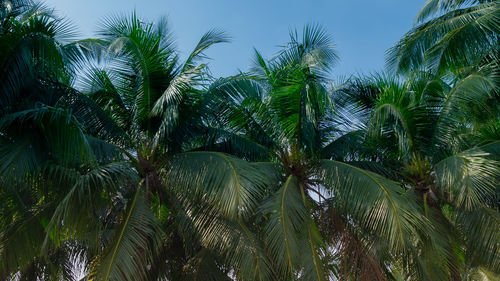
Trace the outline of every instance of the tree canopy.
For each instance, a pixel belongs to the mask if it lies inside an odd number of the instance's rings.
[[[498,280],[500,276],[500,66],[499,54],[500,1],[428,0],[416,18],[415,26],[387,52],[387,71],[338,81],[331,72],[339,59],[332,39],[322,26],[310,24],[290,32],[289,40],[271,60],[255,50],[252,68],[233,76],[216,78],[210,74],[205,51],[214,45],[230,42],[230,37],[222,30],[208,30],[183,60],[173,43],[173,32],[164,18],[153,23],[140,20],[135,13],[104,18],[94,39],[77,39],[72,25],[43,4],[29,0],[0,0],[0,280],[94,280],[113,281],[170,280],[257,281],[328,280]]]

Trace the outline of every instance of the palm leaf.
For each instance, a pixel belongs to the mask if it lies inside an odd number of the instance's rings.
[[[452,201],[454,205],[470,210],[476,206],[484,204],[492,201],[497,187],[497,180],[500,176],[500,167],[497,161],[491,159],[491,154],[487,151],[489,147],[496,147],[499,143],[493,143],[483,147],[474,148],[446,158],[437,163],[434,167],[437,182],[440,186],[440,190],[443,194],[447,194],[448,199]]]
[[[142,196],[141,187],[135,191],[134,197],[128,203],[127,209],[122,220],[118,226],[114,235],[102,254],[97,259],[92,262],[92,270],[87,277],[87,280],[147,280],[147,265],[151,263],[162,233],[155,218],[148,207],[146,202]]]
[[[248,217],[253,212],[264,195],[267,187],[272,183],[268,175],[264,174],[249,163],[245,161],[223,153],[213,152],[189,152],[176,155],[170,164],[171,168],[167,171],[165,180],[173,187],[183,190],[206,194],[210,200],[218,206],[224,214],[231,218],[242,217]]]
[[[452,67],[471,65],[475,63],[496,46],[495,35],[499,33],[500,7],[498,1],[487,2],[470,7],[455,10],[437,18],[429,21],[415,28],[404,36],[397,45],[389,51],[388,64],[394,69],[404,72],[428,66],[437,71]]]
[[[380,237],[384,237],[391,249],[407,251],[410,244],[409,238],[426,227],[430,227],[428,222],[408,194],[400,185],[377,174],[340,162],[328,160],[321,160],[320,175],[323,182],[327,188],[333,191],[334,197],[339,203],[339,211],[352,218],[358,224]]]
[[[264,230],[267,242],[271,256],[275,258],[275,261],[282,276],[293,276],[297,267],[300,263],[300,241],[297,235],[304,227],[309,215],[303,203],[297,180],[294,176],[289,176],[283,185],[270,199],[262,208],[263,212],[270,215],[269,219]]]
[[[211,46],[215,44],[221,43],[225,43],[229,42],[230,37],[224,32],[219,30],[214,29],[207,32],[203,35],[195,48],[188,57],[183,66],[183,71],[188,69],[194,67],[197,60],[206,58],[202,53]]]

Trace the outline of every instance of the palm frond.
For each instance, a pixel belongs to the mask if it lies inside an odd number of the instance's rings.
[[[492,2],[490,1],[468,0],[427,0],[423,7],[421,9],[416,18],[416,22],[421,22],[430,17],[439,13],[448,12],[451,10],[453,10],[465,5],[469,5],[487,2]]]
[[[297,179],[293,176],[289,176],[282,186],[270,199],[262,208],[264,213],[270,214],[265,230],[266,240],[272,257],[274,257],[281,276],[294,276],[296,270],[300,264],[300,241],[297,234],[302,231],[308,218],[309,214],[303,203]]]
[[[282,66],[298,64],[305,67],[309,67],[321,73],[330,69],[338,59],[338,56],[334,50],[334,45],[331,38],[320,25],[309,24],[304,26],[301,36],[299,34],[297,30],[290,31],[290,41],[283,51],[276,56],[275,61]]]
[[[219,255],[234,271],[234,275],[242,279],[259,280],[269,280],[273,275],[271,263],[263,250],[264,246],[255,232],[255,226],[238,218],[231,220],[215,206],[210,202],[186,197],[183,200],[187,220],[183,224],[183,228],[194,229],[199,233],[201,244],[208,249]]]
[[[112,239],[103,252],[96,260],[92,261],[92,269],[87,277],[87,280],[146,280],[148,268],[155,253],[162,232],[155,217],[154,217],[142,195],[141,189],[138,188],[133,197],[128,203],[126,212],[120,223],[116,229]]]
[[[500,4],[496,1],[492,1],[466,8],[458,9],[418,26],[408,33],[389,52],[388,65],[394,69],[403,72],[429,67],[435,71],[440,71],[445,69],[469,65],[476,63],[485,55],[496,48],[495,34],[499,34]]]
[[[65,238],[62,234],[67,236],[69,232],[73,237],[90,242],[88,246],[98,248],[97,236],[88,237],[98,233],[100,224],[96,215],[103,208],[107,202],[106,198],[111,196],[121,187],[129,186],[138,182],[137,176],[133,170],[125,163],[121,162],[115,162],[99,166],[83,174],[77,171],[59,166],[51,165],[44,169],[44,176],[53,179],[55,183],[70,187],[66,190],[63,189],[59,191],[62,198],[58,202],[46,228],[47,235],[43,246],[45,247],[49,240],[56,245]]]
[[[320,168],[320,175],[324,185],[334,193],[334,198],[339,201],[339,211],[350,217],[360,226],[369,230],[379,237],[384,237],[391,249],[398,251],[407,251],[410,244],[409,238],[415,233],[426,227],[430,227],[424,216],[405,190],[398,184],[379,175],[341,162],[326,160],[322,160]]]
[[[483,150],[481,147],[471,149],[446,158],[437,163],[434,167],[437,182],[440,186],[440,190],[456,207],[463,207],[469,210],[474,208],[478,205],[486,204],[486,202],[491,202],[497,188],[497,180],[500,176],[500,168],[499,163],[491,158],[490,154],[484,149],[488,149],[488,146],[498,146],[498,143],[493,143],[485,146]]]
[[[205,194],[208,200],[217,205],[224,214],[231,218],[244,218],[250,216],[255,210],[259,202],[263,197],[267,189],[272,183],[268,175],[263,173],[248,162],[226,154],[217,152],[187,152],[175,156],[171,163],[165,176],[165,180],[170,183],[174,187],[185,191]]]
[[[22,128],[28,129],[29,124],[33,124],[37,130],[44,135],[46,143],[49,147],[54,157],[60,161],[74,163],[78,161],[81,163],[91,163],[95,162],[91,148],[86,138],[81,129],[80,124],[70,110],[45,106],[40,107],[13,113],[4,117],[0,121],[0,127],[3,131],[9,127],[12,131],[12,126],[19,126]],[[12,152],[6,152],[5,156],[10,158],[13,165],[16,159]],[[17,150],[18,153],[23,150]]]
[[[458,227],[463,233],[466,238],[467,247],[466,252],[467,261],[473,265],[481,265],[492,270],[498,274],[500,267],[499,256],[500,258],[500,246],[498,241],[500,240],[500,214],[498,209],[488,207],[484,204],[477,204],[473,211],[459,210],[458,213],[456,223]]]
[[[470,120],[469,116],[479,116],[479,114],[474,114],[474,110],[479,106],[482,115],[494,116],[495,108],[490,106],[492,98],[495,96],[495,92],[498,88],[498,73],[494,70],[488,69],[486,66],[482,71],[474,72],[457,82],[441,100],[441,111],[435,125],[437,132],[435,133],[436,143],[442,143],[444,146],[456,143],[456,139],[454,139],[454,135],[460,129],[460,125]]]
[[[195,66],[197,60],[202,59],[206,59],[203,53],[211,46],[215,44],[222,43],[226,43],[230,41],[230,37],[224,32],[216,29],[212,29],[203,35],[195,48],[188,57],[184,64],[183,69],[184,71]]]

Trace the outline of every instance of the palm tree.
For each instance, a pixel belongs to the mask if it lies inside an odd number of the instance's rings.
[[[482,280],[494,280],[499,272],[499,252],[498,243],[500,236],[498,200],[500,168],[499,164],[498,135],[494,133],[498,125],[498,97],[496,93],[498,82],[497,69],[481,67],[460,80],[449,83],[439,77],[426,73],[415,73],[406,80],[381,76],[358,80],[342,91],[345,104],[358,108],[362,119],[367,125],[357,143],[351,143],[347,155],[356,155],[360,160],[377,155],[377,161],[393,173],[395,178],[416,194],[419,204],[425,208],[426,215],[447,242],[442,245],[444,251],[429,253],[425,251],[414,253],[420,261],[411,271],[404,270],[401,276],[413,276],[417,280],[435,280],[437,272],[440,280],[467,280],[467,274],[477,274],[487,276]],[[375,142],[376,146],[365,145]]]
[[[404,257],[412,247],[414,240],[426,240],[432,242],[433,228],[404,187],[377,172],[377,164],[372,161],[355,162],[356,158],[334,159],[334,155],[345,139],[337,138],[341,129],[327,83],[326,75],[337,59],[331,40],[319,26],[306,26],[302,34],[291,32],[291,40],[276,57],[269,61],[264,60],[260,53],[255,53],[255,66],[250,73],[217,80],[207,89],[211,108],[214,112],[214,124],[235,135],[230,138],[220,138],[206,145],[214,149],[235,154],[248,160],[269,162],[257,162],[261,169],[274,178],[265,192],[265,198],[259,202],[258,213],[250,218],[242,217],[251,245],[260,251],[250,250],[254,261],[252,276],[247,276],[248,272],[234,269],[234,275],[240,280],[330,280],[334,278],[358,280],[385,280],[392,267],[388,262],[395,256]],[[209,242],[222,244],[218,239],[227,237],[214,228],[203,238]],[[245,147],[246,154],[239,153],[237,147]]]
[[[498,274],[498,242],[498,214],[498,183],[498,173],[495,125],[498,121],[498,29],[500,21],[500,1],[479,1],[429,0],[416,18],[418,25],[389,51],[389,65],[399,72],[409,75],[408,81],[423,80],[417,83],[408,82],[407,86],[389,87],[376,87],[379,97],[386,96],[385,91],[394,92],[391,100],[372,102],[370,106],[382,127],[384,122],[393,126],[393,136],[400,144],[398,156],[405,150],[405,180],[417,176],[412,185],[423,183],[433,188],[423,188],[432,192],[438,213],[448,214],[446,219],[441,218],[438,224],[444,224],[443,220],[451,223],[452,234],[461,233],[451,240],[466,241],[465,254],[468,259],[462,267],[453,262],[455,267],[454,278],[459,280],[461,274],[466,279],[466,272],[491,271]],[[475,223],[483,220],[491,220],[492,228],[479,228]],[[413,88],[418,83],[425,86],[420,90]],[[435,75],[417,73],[422,70],[429,71]],[[471,174],[471,170],[482,172],[478,175]],[[474,231],[465,231],[466,227],[471,227]],[[413,98],[412,102],[402,102]],[[377,102],[381,110],[376,110]],[[424,132],[418,128],[427,128]]]
[[[91,275],[107,280],[129,269],[129,278],[145,278],[147,264],[151,265],[154,251],[165,240],[159,241],[163,233],[158,219],[151,213],[150,206],[154,205],[158,211],[166,209],[162,201],[166,192],[159,194],[156,173],[153,166],[169,158],[153,163],[152,157],[169,155],[185,150],[182,138],[199,129],[200,123],[188,123],[197,117],[188,110],[195,110],[198,91],[194,86],[201,81],[203,65],[195,65],[204,50],[213,44],[227,40],[222,33],[213,31],[206,34],[184,64],[179,67],[162,24],[157,27],[142,23],[134,15],[129,22],[109,22],[109,28],[101,40],[71,41],[72,31],[63,20],[56,17],[46,8],[30,1],[2,2],[2,90],[0,131],[1,141],[1,194],[2,202],[1,265],[0,270],[2,279],[14,276],[21,280],[68,278],[71,267],[67,263],[68,257],[82,252],[91,262]],[[92,59],[107,55],[108,51],[114,54],[112,64],[122,69],[116,82],[120,86],[128,86],[125,91],[111,92],[112,82],[86,96],[71,87],[78,73]],[[108,73],[94,71],[91,75],[93,90]],[[163,196],[157,200],[142,198],[150,196]],[[182,114],[175,113],[183,106]],[[193,252],[201,251],[194,246]],[[124,27],[120,23],[131,24]]]
[[[81,123],[83,117],[73,112],[75,101],[88,101],[82,95],[66,86],[74,77],[74,67],[83,57],[78,47],[85,42],[72,42],[73,33],[71,27],[63,20],[54,16],[51,11],[42,5],[27,1],[1,1],[0,86],[0,194],[1,201],[0,220],[0,278],[9,280],[14,274],[19,280],[33,280],[37,278],[58,279],[69,275],[67,264],[68,256],[80,250],[74,239],[83,237],[89,229],[82,219],[93,215],[93,211],[100,207],[103,202],[94,196],[83,195],[89,192],[93,195],[115,190],[120,186],[135,181],[126,164],[107,159],[97,149],[100,145],[89,137]],[[64,220],[66,225],[74,221],[72,232],[60,233],[47,231],[55,220]],[[75,203],[74,199],[79,196],[93,203],[92,208],[70,212],[65,207]],[[60,235],[66,238],[62,244],[55,238]]]
[[[88,280],[160,280],[164,278],[179,280],[197,280],[212,276],[218,280],[227,280],[229,271],[226,257],[228,253],[199,241],[200,232],[212,227],[211,219],[221,213],[230,218],[241,209],[250,209],[256,199],[262,192],[267,176],[248,163],[226,154],[210,152],[205,152],[204,139],[213,138],[216,134],[205,117],[206,103],[204,95],[204,84],[208,76],[205,64],[199,64],[205,50],[214,44],[228,41],[227,35],[214,29],[204,34],[193,51],[182,64],[172,44],[172,36],[164,19],[155,24],[143,22],[134,13],[129,17],[112,17],[105,20],[99,33],[100,38],[82,46],[93,51],[88,57],[97,63],[84,68],[83,77],[75,83],[93,103],[79,106],[80,114],[88,117],[85,121],[90,133],[99,140],[104,151],[130,164],[139,183],[123,187],[118,194],[114,194],[107,210],[112,214],[104,221],[104,226],[92,235],[100,237],[98,251],[90,252]],[[193,219],[200,219],[206,227],[193,232]],[[190,209],[192,205],[198,208],[202,205],[206,210],[197,214]],[[247,176],[242,175],[243,170],[254,173]],[[96,115],[101,109],[106,116]],[[117,207],[115,200],[123,201]],[[77,207],[81,209],[82,201]]]

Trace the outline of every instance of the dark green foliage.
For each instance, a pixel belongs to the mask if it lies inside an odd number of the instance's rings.
[[[102,21],[96,39],[76,40],[74,29],[45,6],[28,0],[0,0],[0,280],[209,280],[218,281],[241,280],[497,280],[500,275],[500,118],[498,42],[499,1],[429,0],[417,18],[417,25],[389,51],[388,61],[395,73],[352,78],[337,85],[330,78],[330,71],[338,59],[332,40],[320,25],[311,25],[290,32],[290,40],[274,58],[268,60],[255,50],[254,64],[249,72],[213,80],[205,62],[205,51],[215,44],[229,41],[227,34],[217,30],[207,31],[182,63],[166,19],[153,23],[141,21],[136,14],[111,16]]]

